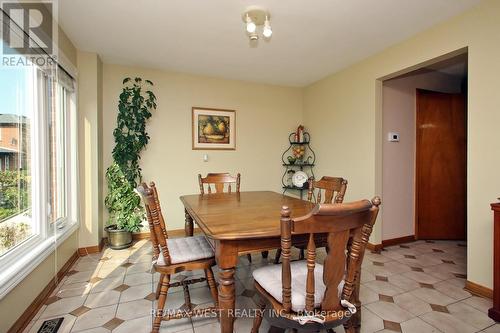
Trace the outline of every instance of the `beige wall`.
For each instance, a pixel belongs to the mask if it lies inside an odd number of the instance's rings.
[[[302,89],[249,83],[168,72],[163,71],[104,64],[103,89],[103,139],[104,169],[111,164],[111,152],[114,146],[112,133],[116,123],[118,97],[121,90],[123,78],[139,76],[153,81],[155,85],[154,91],[158,99],[158,108],[154,113],[147,126],[151,141],[142,155],[141,164],[145,181],[155,180],[158,187],[163,209],[165,213],[169,229],[184,228],[184,211],[178,196],[185,194],[198,193],[197,174],[211,172],[242,173],[242,190],[270,190],[281,191],[281,177],[284,171],[280,160],[282,152],[287,148],[287,136],[302,120]],[[194,106],[230,109],[236,110],[236,151],[192,151],[191,128],[191,108]],[[206,152],[209,156],[209,162],[203,162],[202,157]]]
[[[486,0],[472,10],[436,26],[340,72],[329,76],[305,89],[304,102],[305,124],[311,131],[317,145],[318,161],[317,175],[328,174],[345,176],[350,182],[346,200],[373,196],[382,193],[382,85],[378,79],[416,68],[415,64],[424,64],[432,59],[467,46],[469,52],[468,73],[468,205],[468,280],[492,288],[492,219],[489,203],[495,201],[500,187],[500,179],[495,177],[500,161],[500,145],[497,140],[498,134],[500,95],[497,90],[500,85],[500,43],[495,43],[500,33],[500,1]],[[383,220],[379,218],[371,239],[375,244],[381,241]]]
[[[384,205],[382,216],[382,240],[414,235],[415,200],[414,191],[415,174],[416,110],[416,88],[424,89],[448,93],[460,93],[462,81],[461,77],[453,76],[434,71],[423,70],[415,72],[401,77],[385,81],[383,85],[383,162],[383,177],[382,182]],[[387,136],[389,132],[396,132],[400,134],[400,142],[389,142]]]
[[[77,51],[75,47],[71,41],[67,36],[64,31],[60,28],[59,27],[58,34],[58,42],[59,52],[63,54],[64,54],[65,59],[67,59],[71,65],[76,67],[77,65]]]
[[[81,219],[79,247],[86,247],[98,245],[103,235],[102,211],[103,205],[103,199],[101,190],[102,184],[102,82],[102,63],[98,54],[78,51],[77,61],[79,73],[78,80],[78,103],[79,125],[79,156],[80,166],[79,170],[80,200],[80,215]]]
[[[10,292],[0,301],[0,332],[7,332],[8,330],[27,308],[38,295],[47,285],[50,281],[75,252],[78,246],[78,233],[75,232],[54,250],[55,251],[50,255],[40,264]]]

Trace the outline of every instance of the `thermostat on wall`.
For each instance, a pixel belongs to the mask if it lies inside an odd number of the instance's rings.
[[[391,142],[398,142],[400,141],[400,137],[399,133],[393,132],[389,132],[388,135],[388,141]]]

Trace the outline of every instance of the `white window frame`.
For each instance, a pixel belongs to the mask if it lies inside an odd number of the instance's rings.
[[[32,224],[33,236],[15,247],[0,257],[0,300],[4,297],[45,259],[78,228],[78,178],[77,113],[76,104],[77,98],[76,89],[67,99],[65,169],[66,175],[66,216],[49,225],[48,216],[50,203],[48,199],[49,181],[48,132],[48,111],[46,107],[50,103],[44,98],[48,95],[46,85],[48,81],[34,71],[36,78],[37,85],[41,85],[45,89],[32,89],[33,99],[38,101],[37,107],[43,106],[43,111],[38,110],[32,115],[33,123],[31,131],[32,166],[31,170],[32,180],[31,197],[32,217],[38,221]],[[54,85],[53,89],[58,90]]]
[[[65,216],[53,222],[50,226],[55,226],[60,232],[56,232],[56,236],[69,225],[76,224],[78,219],[77,216],[78,208],[77,199],[77,163],[77,130],[76,97],[76,90],[72,93],[67,95],[66,104],[66,109],[68,113],[65,118],[65,127],[66,131],[65,136],[65,165],[64,169],[66,173],[63,192],[67,193],[65,205]],[[48,202],[48,206],[50,207],[50,202]],[[58,100],[61,97],[57,96]]]

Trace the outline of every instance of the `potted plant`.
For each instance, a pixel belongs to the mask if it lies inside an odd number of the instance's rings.
[[[105,229],[108,234],[108,239],[110,247],[114,249],[122,249],[130,246],[132,242],[132,237],[131,233],[139,231],[141,227],[141,223],[144,217],[144,213],[140,205],[140,199],[128,181],[117,163],[113,163],[107,170],[106,174],[106,178],[108,182],[108,194],[104,200],[110,214],[109,224]]]
[[[123,88],[119,98],[117,121],[117,127],[113,132],[115,144],[112,154],[114,162],[106,171],[106,178],[108,186],[108,193],[105,199],[105,204],[110,214],[108,225],[105,229],[108,234],[109,246],[114,249],[122,249],[132,245],[132,233],[140,230],[144,216],[144,212],[139,195],[135,191],[136,186],[141,180],[141,169],[139,165],[140,153],[148,143],[149,137],[146,131],[146,121],[152,116],[151,111],[156,109],[156,98],[154,94],[149,88],[154,84],[150,81],[139,78],[132,80],[127,78],[123,80]]]

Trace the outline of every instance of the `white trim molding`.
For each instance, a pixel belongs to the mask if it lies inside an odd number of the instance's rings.
[[[31,247],[24,249],[24,255],[20,255],[18,260],[1,271],[0,276],[0,300],[2,299],[49,256],[56,251],[58,247],[78,229],[78,223],[73,223],[58,231],[59,233]]]

